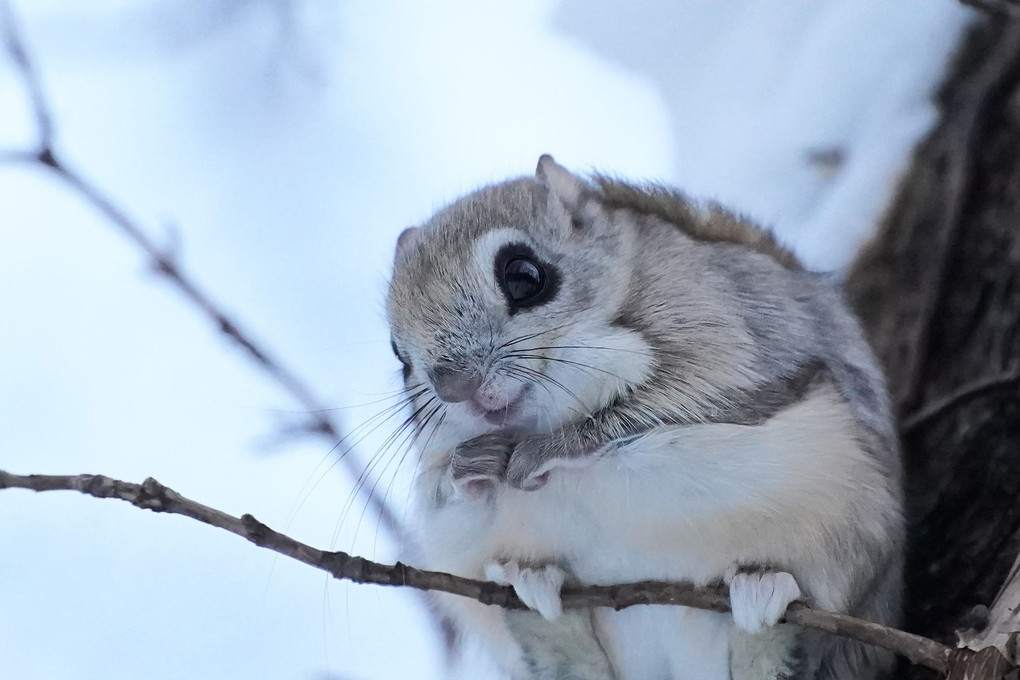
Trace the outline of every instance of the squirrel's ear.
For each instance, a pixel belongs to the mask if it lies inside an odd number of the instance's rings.
[[[418,227],[408,227],[403,230],[398,237],[395,255],[395,259],[399,259],[402,255],[406,254],[411,247],[416,238]]]
[[[557,163],[550,155],[544,154],[539,159],[536,171],[536,179],[549,192],[548,208],[555,221],[562,224],[572,232],[587,232],[600,215],[600,206],[588,184]]]
[[[536,179],[551,192],[569,212],[576,212],[583,205],[588,189],[584,182],[554,160],[551,155],[544,154],[539,158],[536,170]]]

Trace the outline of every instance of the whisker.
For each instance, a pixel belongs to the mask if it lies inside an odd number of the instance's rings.
[[[502,349],[546,334],[553,333],[574,324],[574,321],[568,321],[568,322],[530,334],[514,338],[498,346],[492,348],[492,353],[495,353]],[[575,315],[592,309],[594,305],[589,306],[573,310]]]
[[[399,442],[394,442],[387,448],[393,451],[388,457],[387,463],[375,478],[367,496],[369,498],[373,497],[379,484],[384,477],[390,466],[397,457],[396,453],[402,450],[405,452],[399,457],[402,462],[428,422],[444,406],[441,401],[423,418],[421,423],[415,422],[412,427]],[[369,506],[366,502],[363,507],[356,526],[352,541],[356,541]],[[390,483],[395,480],[396,472],[399,468],[399,462],[395,471]],[[378,523],[377,525],[376,537],[378,530]]]
[[[519,367],[511,365],[503,368],[503,372],[510,377],[514,378],[524,383],[541,386],[552,398],[554,396],[549,386],[542,381],[525,372]]]
[[[534,351],[565,349],[570,349],[608,351],[636,354],[643,356],[654,356],[660,354],[660,351],[645,350],[593,345],[586,345],[574,344],[572,345],[554,345],[529,348]]]
[[[433,427],[425,441],[419,449],[418,463],[422,457],[420,453],[426,451],[431,440],[445,418],[447,412],[444,403],[441,403],[431,412],[426,417],[420,425],[411,441],[406,445],[388,484],[383,497],[383,503],[387,502],[400,470],[409,454],[414,450],[418,439],[432,420],[437,412],[440,413],[439,420]],[[377,519],[373,543],[373,552],[377,550],[378,537],[381,526],[381,514]],[[416,474],[418,466],[416,462],[414,474]],[[407,505],[405,505],[404,513],[406,518]]]
[[[386,452],[401,435],[414,425],[414,418],[431,405],[438,398],[433,396],[402,422],[395,431],[388,435],[376,452],[371,458],[363,471],[355,482],[355,486],[344,505],[334,532],[332,545],[334,546],[347,515],[352,507],[355,500],[367,481],[372,472],[378,465]],[[383,424],[379,422],[366,436]]]
[[[408,488],[407,498],[404,503],[404,516],[400,519],[406,526],[407,522],[407,512],[411,505],[411,493],[413,490],[413,480],[418,479],[418,471],[421,466],[421,462],[424,457],[424,453],[428,450],[428,444],[431,443],[432,438],[439,431],[450,412],[444,408],[439,420],[428,435],[418,452],[417,460],[414,463],[414,470],[411,471],[412,486]],[[378,535],[378,525],[376,522],[376,535]]]
[[[310,415],[323,414],[340,411],[366,407],[388,401],[399,396],[407,392],[411,389],[415,389],[422,386],[420,382],[419,384],[411,386],[399,388],[382,394],[379,399],[360,403],[334,407],[313,409],[309,410],[272,408],[267,410],[272,413],[292,415]]]
[[[574,411],[586,418],[590,418],[592,414],[587,406],[575,393],[564,385],[558,380],[529,367],[517,365],[515,368],[533,376],[536,380],[548,382],[564,391],[568,395],[574,399],[581,407],[581,411]]]
[[[288,515],[284,530],[288,530],[304,505],[318,486],[329,473],[339,464],[343,457],[380,426],[399,413],[402,408],[424,394],[425,388],[409,395],[375,414],[358,426],[348,432],[326,453],[308,476],[298,492],[298,499],[293,503]],[[378,419],[377,424],[353,442],[320,473],[318,472],[322,465],[331,458],[336,450],[349,438],[357,435]]]
[[[554,399],[555,395],[546,383],[547,377],[537,371],[530,369],[530,374],[522,370],[521,367],[510,366],[502,369],[505,374],[522,382],[537,385],[546,391],[549,396]],[[592,416],[584,405],[576,396],[574,397],[581,405],[584,410],[579,410],[571,406],[566,409],[582,418],[587,419]],[[542,411],[548,426],[552,422],[548,412]],[[560,385],[561,389],[566,389],[564,386]]]
[[[493,353],[499,352],[499,351],[517,344],[526,342],[533,338],[554,331],[553,327],[546,330],[541,330],[538,332],[530,333],[526,335],[519,335],[497,347],[493,347]]]
[[[625,383],[630,382],[618,374],[612,372],[595,366],[572,360],[536,354],[530,354],[520,351],[507,353],[507,357],[526,359],[549,361],[564,364],[605,374],[618,380]]]

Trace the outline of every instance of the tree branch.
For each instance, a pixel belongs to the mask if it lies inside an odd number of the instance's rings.
[[[52,149],[54,131],[49,107],[44,96],[40,80],[21,38],[13,13],[7,0],[0,0],[0,35],[17,72],[24,84],[34,116],[38,138],[37,149]]]
[[[931,421],[951,409],[979,396],[1008,388],[1017,388],[1020,384],[1020,370],[990,377],[967,384],[903,417],[900,424],[901,433],[910,434],[919,427]]]
[[[99,498],[116,498],[148,510],[182,515],[233,533],[253,543],[326,572],[335,578],[360,583],[407,587],[448,593],[474,599],[484,604],[513,609],[527,608],[510,587],[439,572],[426,571],[402,564],[386,565],[342,552],[322,551],[273,530],[248,513],[238,518],[187,498],[151,478],[139,485],[99,475],[58,476],[54,475],[17,475],[0,470],[0,489],[21,488],[37,491],[72,490]],[[955,658],[953,649],[929,639],[848,616],[814,609],[803,603],[793,603],[783,618],[786,622],[851,638],[896,652],[914,662],[945,673]],[[687,583],[645,581],[620,585],[565,587],[561,593],[565,608],[611,607],[617,610],[636,605],[678,605],[721,612],[729,611],[728,594],[723,586],[699,588]]]
[[[0,36],[27,91],[36,122],[38,141],[34,150],[0,150],[0,162],[40,165],[49,170],[72,191],[100,213],[147,257],[153,270],[163,277],[216,327],[301,406],[310,420],[307,429],[326,438],[336,448],[344,441],[341,429],[312,390],[289,368],[218,304],[181,269],[172,252],[160,247],[143,228],[110,198],[62,159],[54,149],[54,128],[49,105],[44,95],[40,79],[22,39],[9,3],[5,0],[0,0]],[[372,493],[369,485],[358,483],[354,493],[362,495],[390,534],[399,541],[406,539],[399,521],[385,501]],[[361,481],[365,468],[363,462],[348,447],[340,452],[339,457],[353,479]]]

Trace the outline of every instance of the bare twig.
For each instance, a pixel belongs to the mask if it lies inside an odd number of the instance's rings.
[[[25,48],[12,11],[7,0],[0,0],[0,35],[22,81],[28,94],[35,120],[38,139],[37,148],[41,150],[53,148],[53,125],[42,89],[41,80],[38,76]]]
[[[399,563],[386,565],[342,552],[321,551],[270,529],[248,513],[238,518],[186,498],[151,478],[139,485],[99,475],[58,476],[52,475],[16,475],[0,470],[0,488],[22,488],[36,491],[73,490],[100,498],[118,498],[143,509],[182,515],[233,533],[255,544],[324,571],[336,578],[361,583],[406,587],[443,592],[470,598],[485,604],[517,609],[526,608],[510,587],[439,572],[425,571]],[[914,662],[945,673],[955,654],[951,648],[926,638],[848,616],[813,609],[802,603],[794,603],[784,616],[786,622],[851,638],[896,652]],[[611,607],[617,610],[636,605],[678,605],[721,612],[729,611],[728,595],[723,587],[696,587],[688,583],[645,581],[620,585],[566,587],[561,594],[565,608]]]
[[[964,385],[945,396],[921,407],[903,418],[900,427],[902,433],[909,433],[942,414],[947,410],[987,393],[1007,388],[1020,386],[1020,371],[990,377]]]
[[[0,163],[4,164],[29,163],[33,164],[38,162],[39,160],[36,152],[25,151],[21,150],[2,150],[0,153]]]
[[[36,123],[38,142],[33,150],[0,151],[0,162],[7,162],[40,165],[48,169],[70,189],[100,213],[147,256],[154,271],[166,278],[175,288],[268,375],[300,404],[309,419],[308,430],[323,436],[334,446],[343,440],[341,429],[315,394],[296,374],[261,344],[184,272],[170,250],[160,247],[137,222],[104,193],[63,160],[54,149],[54,128],[50,111],[39,77],[18,30],[12,10],[6,0],[0,0],[0,35],[28,94]],[[376,513],[390,535],[399,540],[406,540],[399,522],[385,501],[372,493],[370,485],[358,484],[356,489]],[[346,449],[338,454],[354,479],[360,479],[364,469],[363,462]]]

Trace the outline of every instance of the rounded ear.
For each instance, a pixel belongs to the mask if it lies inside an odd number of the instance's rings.
[[[544,154],[539,158],[536,170],[536,178],[568,211],[573,213],[581,207],[588,192],[586,184],[568,170],[556,162],[550,154]]]
[[[548,154],[544,154],[539,159],[536,170],[536,179],[548,192],[549,196],[547,208],[555,221],[563,224],[564,228],[576,233],[587,232],[600,216],[600,205],[588,183],[576,176],[559,164]]]
[[[398,259],[408,251],[412,246],[419,228],[417,227],[408,227],[403,230],[398,237],[396,248],[395,258]]]

